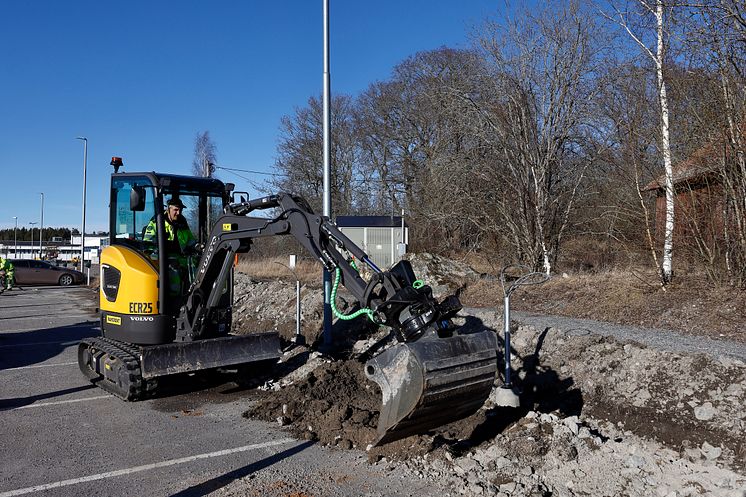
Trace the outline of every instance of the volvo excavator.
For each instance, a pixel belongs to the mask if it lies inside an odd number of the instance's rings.
[[[284,235],[292,236],[348,289],[375,323],[390,328],[389,341],[362,365],[367,379],[378,384],[382,394],[376,444],[381,445],[413,434],[422,433],[474,413],[489,396],[496,374],[496,337],[490,330],[468,333],[454,326],[451,319],[462,308],[455,295],[437,302],[428,286],[417,280],[409,261],[401,261],[388,270],[381,269],[328,218],[315,214],[306,201],[292,194],[280,193],[256,199],[238,196],[231,184],[212,179],[145,172],[141,173],[117,172],[122,160],[112,160],[116,172],[111,177],[110,208],[110,244],[101,252],[100,309],[101,337],[82,339],[78,353],[79,370],[94,384],[124,400],[135,401],[156,395],[159,377],[208,369],[274,363],[281,355],[279,334],[272,332],[231,334],[234,262],[237,254],[249,252],[255,239]],[[194,263],[179,292],[174,293],[173,244],[167,240],[165,200],[177,198],[185,205],[184,215],[198,242],[191,257]],[[368,282],[360,277],[352,258],[368,266],[373,274]],[[152,236],[152,224],[156,225],[156,237]]]

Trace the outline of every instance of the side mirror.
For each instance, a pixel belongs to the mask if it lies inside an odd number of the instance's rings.
[[[133,185],[130,195],[130,210],[135,211],[145,211],[145,187],[138,185]]]

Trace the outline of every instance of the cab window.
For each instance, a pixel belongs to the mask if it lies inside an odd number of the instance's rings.
[[[114,243],[121,243],[133,246],[138,249],[143,250],[146,244],[144,241],[146,228],[156,214],[154,188],[147,177],[122,177],[113,179],[111,199],[114,207],[112,211],[112,236]],[[130,196],[134,185],[144,186],[145,206],[144,211],[134,211],[130,209]]]

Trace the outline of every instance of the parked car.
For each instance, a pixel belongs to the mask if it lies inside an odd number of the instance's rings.
[[[83,273],[72,269],[56,266],[45,261],[33,260],[22,260],[10,260],[15,268],[15,278],[16,284],[20,286],[27,285],[57,285],[66,286],[83,283],[84,279]]]

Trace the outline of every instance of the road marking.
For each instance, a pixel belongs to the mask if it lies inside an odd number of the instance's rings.
[[[0,493],[0,497],[9,497],[26,494],[88,482],[95,481],[150,470],[182,464],[202,459],[207,459],[264,448],[286,444],[296,440],[289,438],[279,440],[250,445],[208,453],[207,453],[145,465],[72,479],[64,480],[56,482],[4,492]]]
[[[29,346],[46,345],[58,345],[65,346],[76,345],[80,343],[80,340],[73,340],[75,341],[59,342],[55,341],[41,342],[26,343],[5,345],[0,345],[0,348],[8,348]]]
[[[14,371],[19,370],[50,367],[75,365],[79,363],[76,362],[65,362],[67,363],[44,364],[10,368],[4,369],[0,369],[0,372]]]
[[[43,403],[36,403],[28,405],[15,408],[9,409],[10,411],[33,408],[40,407],[45,407],[55,405],[75,403],[95,400],[104,399],[110,399],[115,397],[108,395],[104,395],[100,396],[90,397],[80,399],[76,399],[60,401],[49,402]]]
[[[91,322],[95,316],[89,313],[85,314],[69,315],[64,312],[60,312],[56,314],[46,314],[42,316],[10,316],[2,317],[3,321],[7,321],[16,319],[21,320],[37,320],[44,319],[50,321],[55,321],[54,316],[63,316],[67,319],[73,319],[86,318]]]

